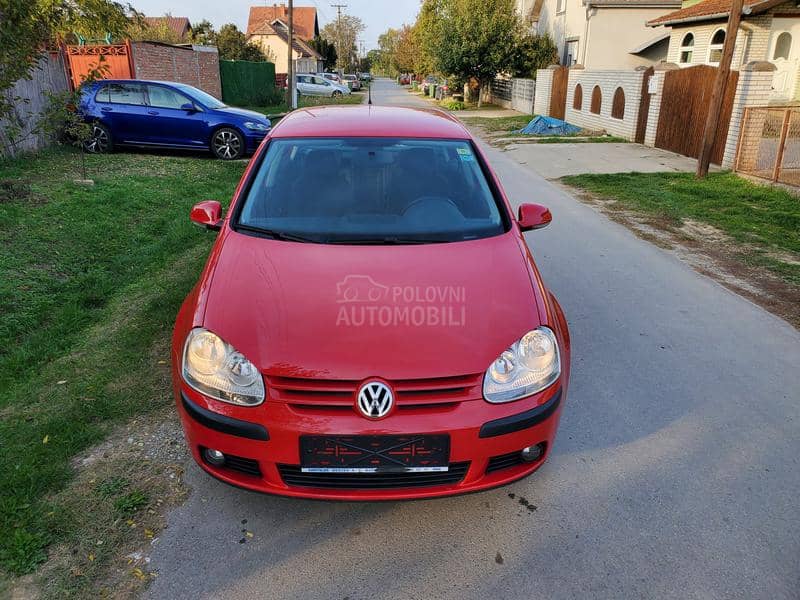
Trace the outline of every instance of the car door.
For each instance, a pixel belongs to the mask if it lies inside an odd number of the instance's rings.
[[[137,83],[110,83],[102,89],[98,95],[103,101],[98,102],[103,117],[109,123],[115,142],[124,143],[146,143],[148,135],[147,109],[144,85]]]
[[[311,77],[307,75],[297,75],[296,82],[297,80],[297,89],[299,94],[306,95],[315,95],[315,91],[311,82]]]
[[[333,89],[333,87],[330,81],[323,77],[315,76],[313,78],[313,83],[316,91],[315,95],[324,96],[331,96]]]
[[[148,111],[152,143],[162,145],[189,147],[205,147],[208,143],[210,132],[205,112],[192,100],[187,96],[168,86],[156,84],[147,84]],[[190,111],[187,106],[195,107]]]

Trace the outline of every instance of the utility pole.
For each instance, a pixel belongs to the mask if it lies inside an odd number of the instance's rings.
[[[287,77],[287,105],[291,111],[296,108],[296,97],[294,92],[295,84],[295,79],[293,69],[293,0],[288,0],[288,54]]]
[[[726,91],[730,73],[730,69],[743,7],[743,0],[732,0],[731,10],[729,15],[722,55],[718,68],[717,75],[709,104],[709,110],[705,126],[702,144],[697,166],[696,177],[701,178],[707,176],[712,152],[717,133],[721,108]]]
[[[337,9],[337,38],[336,42],[337,50],[337,66],[342,64],[342,58],[343,56],[342,51],[343,41],[342,36],[341,21],[341,17],[342,9],[347,7],[349,5],[343,4],[331,4],[332,7]]]

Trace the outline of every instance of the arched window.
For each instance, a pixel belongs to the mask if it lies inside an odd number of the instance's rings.
[[[582,108],[582,87],[580,83],[576,85],[574,92],[573,105],[573,109],[580,111]]]
[[[592,93],[591,100],[590,111],[595,114],[599,114],[601,109],[602,101],[602,94],[599,86],[594,86]]]
[[[790,33],[784,31],[777,36],[773,57],[773,61],[780,58],[784,59],[788,59],[791,50],[792,38]]]
[[[614,92],[612,104],[611,117],[617,119],[623,119],[625,110],[625,95],[623,89],[619,86]]]
[[[708,62],[709,64],[718,65],[721,59],[725,38],[725,29],[718,29],[713,35],[709,47],[709,53]]]
[[[682,64],[690,64],[692,61],[694,42],[694,35],[691,33],[687,33],[682,40],[680,48],[679,62]]]

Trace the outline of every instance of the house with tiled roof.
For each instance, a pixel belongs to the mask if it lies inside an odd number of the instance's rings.
[[[557,46],[560,64],[567,66],[580,64],[589,69],[624,69],[652,65],[666,59],[669,41],[669,30],[663,27],[654,29],[646,23],[680,7],[682,0],[516,0],[517,11],[534,33],[549,34]]]
[[[176,34],[180,39],[189,41],[191,37],[191,23],[187,17],[175,17],[169,15],[160,17],[152,17],[146,16],[142,19],[148,27],[156,29],[164,26]]]
[[[739,69],[747,63],[755,61],[770,61],[776,68],[773,80],[773,101],[792,101],[800,99],[800,79],[797,74],[800,67],[800,10],[796,1],[774,0],[745,0],[732,61],[732,69]],[[649,21],[650,27],[667,27],[671,30],[667,60],[683,67],[703,64],[715,66],[719,64],[726,35],[726,25],[731,7],[731,0],[689,0],[684,2],[681,8]]]
[[[271,21],[265,21],[251,30],[247,37],[250,42],[259,46],[270,59],[275,62],[277,74],[286,73],[286,69],[288,53],[288,25],[282,19],[275,19]],[[299,36],[294,36],[292,42],[293,69],[295,73],[315,73],[323,70],[323,57]]]
[[[295,36],[307,43],[320,34],[316,7],[293,6],[293,27]],[[250,8],[247,30],[247,35],[258,35],[257,30],[261,28],[264,23],[271,23],[277,19],[288,24],[288,7],[284,4],[274,4],[270,6],[254,6]]]

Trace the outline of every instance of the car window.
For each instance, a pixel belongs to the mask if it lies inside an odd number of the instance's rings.
[[[314,83],[320,85],[326,86],[330,86],[331,84],[327,79],[323,78],[315,77],[314,79]]]
[[[146,105],[145,99],[144,88],[141,84],[123,84],[116,83],[108,85],[109,97],[109,102],[118,104],[141,105]]]
[[[190,100],[185,96],[173,90],[162,86],[150,85],[148,88],[148,96],[150,106],[158,108],[175,109],[179,109],[185,104],[190,103]]]
[[[197,102],[211,110],[226,108],[226,105],[211,95],[197,88],[186,84],[174,83],[173,86]]]
[[[468,140],[421,140],[354,137],[337,139],[276,139],[271,142],[241,208],[237,223],[253,228],[303,237],[322,243],[416,243],[460,241],[498,235],[507,230],[507,219],[484,174],[479,158]]]
[[[110,85],[102,85],[95,96],[95,100],[101,102],[110,102]]]

